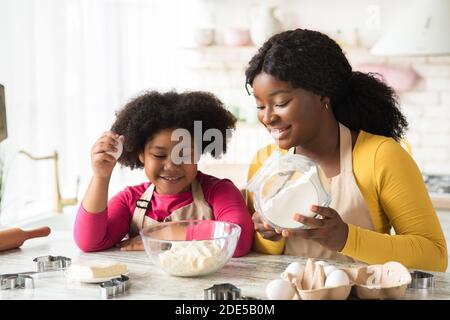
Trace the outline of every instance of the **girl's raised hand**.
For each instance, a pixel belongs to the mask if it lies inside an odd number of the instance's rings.
[[[119,139],[122,144],[124,141],[124,137],[116,134],[113,132],[109,131],[103,133],[101,137],[96,141],[91,150],[91,163],[93,171],[94,176],[101,178],[109,178],[115,165],[117,161],[109,152],[117,152],[119,143],[116,139]]]

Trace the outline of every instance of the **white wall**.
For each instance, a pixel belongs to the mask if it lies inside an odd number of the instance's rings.
[[[8,139],[2,143],[7,158],[5,162],[5,192],[2,197],[0,222],[20,219],[53,209],[54,179],[51,161],[32,161],[17,152],[23,149],[36,156],[47,156],[55,150],[59,151],[59,168],[62,197],[73,197],[76,192],[76,180],[80,175],[81,183],[78,197],[82,198],[90,179],[90,149],[97,138],[111,126],[115,112],[139,92],[150,89],[166,90],[176,87],[178,69],[176,47],[178,43],[178,32],[182,1],[138,0],[0,0],[0,81],[5,87],[8,127]],[[127,185],[140,183],[143,179],[141,173],[116,170],[110,190],[112,195]],[[33,204],[37,208],[20,210]]]

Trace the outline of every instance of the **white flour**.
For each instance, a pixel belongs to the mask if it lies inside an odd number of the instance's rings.
[[[273,197],[266,202],[262,204],[262,210],[265,217],[270,221],[280,227],[285,228],[298,228],[304,226],[303,224],[296,221],[292,218],[295,213],[299,213],[303,215],[311,217],[315,215],[310,209],[311,205],[318,204],[318,197],[317,192],[313,184],[309,181],[310,175],[305,174],[293,183],[283,189]]]
[[[194,276],[206,274],[214,271],[222,266],[226,261],[226,257],[222,256],[220,246],[214,241],[189,241],[191,242],[173,243],[171,249],[163,252],[159,256],[160,265],[162,269],[171,274],[177,276]]]

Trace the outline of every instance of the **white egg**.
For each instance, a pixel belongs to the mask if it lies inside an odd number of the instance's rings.
[[[330,273],[327,277],[325,283],[325,287],[333,287],[349,285],[350,283],[348,275],[343,271],[338,269]]]
[[[329,265],[324,267],[325,276],[327,276],[332,272],[336,270],[340,270],[339,269],[332,265]]]
[[[275,279],[277,280],[273,280],[267,285],[266,290],[266,295],[269,300],[292,300],[295,294],[295,290],[291,283],[282,279]]]
[[[296,277],[299,276],[303,268],[302,264],[298,262],[294,262],[290,264],[289,264],[285,270],[285,273],[289,273]]]
[[[122,142],[118,139],[114,139],[119,143],[116,146],[117,150],[118,149],[116,152],[110,151],[105,152],[111,155],[117,160],[121,155],[123,151],[123,146]]]

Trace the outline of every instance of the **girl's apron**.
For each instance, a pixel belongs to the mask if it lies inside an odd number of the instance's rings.
[[[163,220],[164,222],[182,220],[213,220],[214,218],[212,210],[205,199],[200,183],[196,179],[192,182],[191,186],[193,201],[189,204],[175,210]],[[154,184],[151,184],[142,195],[139,200],[137,200],[136,205],[130,226],[130,238],[139,235],[139,231],[145,227],[159,222],[145,215],[146,211],[150,204],[153,194],[155,188]]]
[[[329,207],[337,211],[345,223],[354,225],[365,229],[374,230],[369,210],[355,180],[352,168],[352,140],[350,130],[339,122],[340,156],[340,173],[331,179],[330,186],[330,192],[332,200]],[[318,243],[310,239],[304,239],[296,235],[286,238],[285,250],[285,254],[302,256],[306,257],[341,260],[347,260],[351,261],[352,259],[338,252],[329,250]]]

